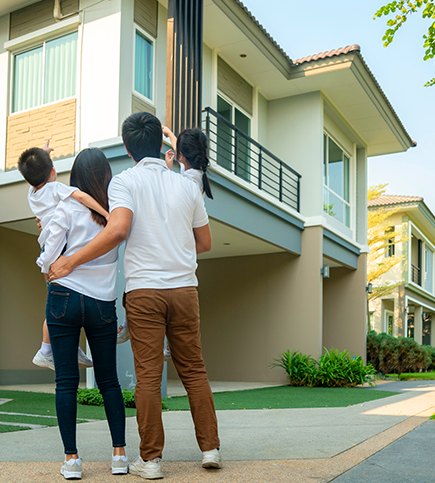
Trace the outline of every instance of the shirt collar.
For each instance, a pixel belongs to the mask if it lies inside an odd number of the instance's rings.
[[[164,168],[169,169],[166,164],[165,160],[164,160],[157,158],[150,157],[146,157],[139,161],[136,165],[136,167],[142,166],[153,165],[158,165]]]

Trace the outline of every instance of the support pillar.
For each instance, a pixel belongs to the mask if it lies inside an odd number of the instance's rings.
[[[414,339],[418,344],[422,344],[423,320],[422,316],[423,310],[422,306],[415,306],[414,317]]]

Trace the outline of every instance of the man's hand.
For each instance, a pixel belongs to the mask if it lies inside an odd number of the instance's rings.
[[[175,154],[173,150],[168,150],[165,154],[165,161],[167,166],[171,171],[173,168],[173,163],[175,156]]]
[[[69,261],[69,257],[61,256],[50,266],[50,270],[48,274],[48,280],[51,282],[56,279],[58,279],[67,276],[72,271],[74,267],[70,266]]]

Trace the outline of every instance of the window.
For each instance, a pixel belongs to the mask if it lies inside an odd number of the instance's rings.
[[[424,288],[433,294],[433,253],[425,244],[424,257]]]
[[[385,330],[387,334],[392,335],[394,335],[393,334],[394,315],[392,311],[385,311]]]
[[[395,256],[395,238],[393,235],[392,237],[387,239],[387,243],[388,247],[385,253],[386,258]],[[394,227],[391,227],[385,232],[387,236],[390,233],[394,233],[395,229]]]
[[[49,103],[61,100],[76,95],[77,49],[77,31],[56,39],[42,43],[42,45],[14,56],[14,70],[12,104],[12,112],[16,112],[37,107]]]
[[[134,73],[134,91],[152,102],[153,101],[154,57],[154,41],[147,36],[143,31],[136,28],[135,33]]]
[[[222,121],[218,119],[217,124],[217,135],[218,139],[217,146],[217,160],[218,164],[231,171],[235,171],[235,174],[248,181],[250,180],[250,141],[247,139],[250,135],[250,118],[237,107],[218,95],[217,100],[217,112],[229,122],[237,127],[238,131],[235,130]]]
[[[328,135],[324,134],[324,199],[323,206],[324,212],[333,217],[345,225],[350,228],[350,177],[349,173],[350,167],[350,159],[344,152]]]

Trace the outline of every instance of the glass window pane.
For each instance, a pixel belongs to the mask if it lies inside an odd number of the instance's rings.
[[[344,214],[344,205],[343,201],[333,194],[334,193],[329,192],[329,201],[328,206],[327,204],[328,209],[327,213],[338,221],[342,223],[345,223]]]
[[[75,95],[77,59],[77,42],[78,34],[75,32],[70,34],[46,43],[45,62],[45,76],[44,103],[52,102]]]
[[[153,99],[152,87],[153,75],[153,43],[138,31],[136,31],[135,56],[135,76],[134,89],[141,94],[151,100]]]
[[[43,47],[41,47],[16,55],[14,59],[14,71],[13,94],[12,108],[13,112],[31,108],[42,104],[42,80],[43,58]]]
[[[341,197],[344,197],[344,171],[343,152],[332,139],[329,138],[328,155],[328,167],[329,173],[328,186],[336,193]]]
[[[347,201],[349,202],[350,201],[349,196],[349,191],[350,193],[349,186],[349,178],[350,180],[349,173],[349,158],[344,155],[344,177],[343,181],[344,185],[344,194],[343,198]]]
[[[235,120],[234,124],[243,132],[248,136],[250,136],[250,121],[249,117],[248,117],[236,108],[235,109]]]
[[[217,158],[217,163],[221,166],[233,172],[233,141],[234,131],[223,121],[219,119],[217,121],[217,146],[216,150]],[[217,111],[223,118],[232,123],[232,107],[229,103],[219,96],[217,98]]]
[[[327,173],[327,137],[324,133],[324,151],[323,164],[323,168],[324,184],[326,185],[328,184]]]
[[[250,179],[250,143],[243,135],[239,134],[238,138],[237,149],[237,167],[236,174],[241,177],[247,181],[251,180]],[[237,128],[248,136],[250,135],[250,119],[235,107],[235,124]]]

